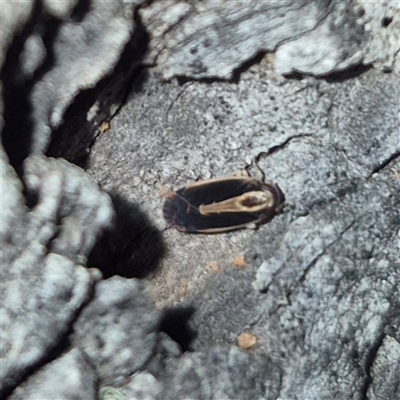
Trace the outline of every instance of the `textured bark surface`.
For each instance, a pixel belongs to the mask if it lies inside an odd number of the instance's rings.
[[[153,2],[139,11],[151,35],[151,50],[150,57],[156,57],[158,65],[164,78],[168,79],[178,76],[196,78],[212,78],[231,79],[240,66],[260,53],[275,51],[277,55],[274,62],[277,73],[288,74],[296,72],[317,75],[324,75],[343,70],[361,64],[366,65],[375,64],[378,68],[400,71],[398,57],[400,33],[399,7],[396,1],[369,2],[359,1],[350,2],[323,0],[315,0],[244,2],[234,1],[212,0],[201,2],[188,2],[176,0],[169,0],[162,2]]]
[[[97,376],[95,371],[85,358],[85,354],[76,349],[74,349],[61,356],[53,362],[49,363],[40,370],[30,379],[17,388],[9,398],[13,400],[25,400],[52,399],[56,398],[63,399],[71,399],[75,398],[86,399],[95,399],[97,395]]]
[[[35,202],[30,204],[31,208],[26,207],[21,191],[21,184],[7,163],[7,159],[3,156],[2,198],[6,200],[2,202],[1,291],[1,377],[2,389],[6,391],[22,380],[31,369],[48,357],[52,349],[58,346],[70,329],[73,322],[80,310],[88,300],[94,283],[102,277],[99,271],[85,269],[86,258],[102,228],[110,225],[113,214],[108,197],[100,192],[84,171],[62,160],[48,159],[42,156],[32,156],[25,161],[25,185],[31,197],[35,196]]]
[[[45,1],[23,3],[3,2],[1,13],[2,46],[1,257],[1,333],[0,368],[1,396],[16,399],[88,399],[116,397],[135,399],[395,399],[399,398],[400,345],[399,293],[400,267],[400,51],[400,9],[396,0],[379,2],[319,0],[229,2],[214,0],[198,2],[167,0],[120,2],[82,1]],[[260,151],[265,153],[259,163],[269,180],[279,184],[288,203],[282,213],[256,231],[246,230],[218,235],[186,235],[165,227],[161,212],[164,193],[200,179],[223,176],[244,168]]]
[[[109,280],[101,282],[97,285],[92,301],[83,311],[74,325],[73,346],[80,348],[88,357],[95,367],[101,381],[106,384],[123,384],[123,378],[131,375],[143,368],[152,356],[156,347],[159,313],[153,309],[147,300],[145,292],[141,290],[138,282],[115,277]],[[140,353],[136,349],[141,349]]]

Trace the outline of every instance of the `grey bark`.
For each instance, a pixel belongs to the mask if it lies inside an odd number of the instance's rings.
[[[96,398],[97,390],[97,376],[95,371],[85,358],[85,355],[75,348],[52,362],[46,365],[31,378],[18,387],[10,397],[13,400],[51,400],[57,398],[68,399],[77,398],[77,393],[79,393],[79,398],[83,399]]]

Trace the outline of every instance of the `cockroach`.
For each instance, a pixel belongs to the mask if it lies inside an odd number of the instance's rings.
[[[270,221],[276,213],[280,211],[285,201],[285,197],[278,185],[271,183],[267,183],[249,176],[245,177],[232,176],[232,177],[210,179],[193,183],[176,191],[169,192],[165,195],[166,199],[163,208],[163,215],[168,226],[187,233],[220,233],[245,228],[255,228],[261,224]]]

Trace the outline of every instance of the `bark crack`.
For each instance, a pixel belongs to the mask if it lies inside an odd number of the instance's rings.
[[[284,149],[290,145],[292,141],[298,139],[312,137],[316,137],[312,134],[300,134],[298,135],[293,135],[289,137],[283,142],[277,145],[275,145],[271,147],[265,152],[264,151],[259,153],[256,157],[256,162],[259,162],[261,157],[266,157],[264,158],[271,156],[276,153]]]
[[[375,167],[372,171],[368,177],[368,179],[372,177],[374,174],[378,174],[380,172],[393,161],[400,157],[400,150],[397,151],[393,153],[387,158],[382,162]]]
[[[365,376],[364,381],[362,384],[360,392],[361,392],[361,399],[366,400],[370,398],[367,394],[369,388],[372,381],[371,370],[375,361],[377,353],[379,349],[382,346],[385,335],[382,328],[382,332],[373,345],[372,345],[367,354],[364,368]]]

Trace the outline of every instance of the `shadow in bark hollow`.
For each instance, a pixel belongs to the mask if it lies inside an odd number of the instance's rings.
[[[12,166],[21,177],[23,169],[23,162],[31,152],[33,128],[31,97],[33,88],[54,65],[55,61],[53,46],[61,26],[62,21],[48,14],[44,8],[42,1],[38,0],[34,4],[29,20],[25,23],[21,32],[14,37],[7,50],[0,78],[3,83],[4,113],[4,127],[2,137],[2,143]],[[21,68],[21,57],[24,53],[26,42],[34,32],[41,32],[40,37],[46,49],[46,55],[41,65],[37,67],[31,76],[26,76]]]
[[[158,269],[160,262],[166,252],[166,247],[164,243],[161,231],[152,225],[146,216],[137,205],[125,199],[120,194],[110,194],[116,214],[114,226],[111,230],[105,231],[99,241],[97,242],[89,256],[87,263],[88,267],[95,267],[101,270],[105,278],[117,275],[128,278],[143,278],[154,272]]]
[[[193,341],[197,336],[197,332],[189,325],[190,320],[195,312],[195,308],[192,306],[187,306],[185,307],[181,306],[179,307],[175,307],[165,310],[164,310],[162,318],[160,327],[160,331],[167,333],[174,341],[178,343],[183,351],[187,351],[191,350],[190,346]]]
[[[71,13],[70,18],[72,20],[75,22],[82,22],[83,20],[90,11],[92,4],[92,0],[81,0],[79,1],[78,1]]]
[[[131,92],[141,92],[144,84],[148,78],[147,68],[142,66],[142,62],[148,50],[149,42],[149,34],[141,21],[137,9],[134,16],[135,28],[130,39],[121,53],[120,58],[110,74],[99,81],[94,88],[83,90],[75,97],[74,101],[68,108],[63,116],[64,123],[52,133],[51,141],[45,155],[53,157],[62,157],[76,164],[85,169],[89,165],[90,157],[90,150],[98,135],[95,124],[99,125],[104,121],[109,121],[125,103]],[[99,106],[101,113],[99,113],[101,120],[88,121],[87,114],[90,109],[98,99],[101,99]],[[113,107],[116,103],[119,107],[117,111]]]
[[[320,76],[317,76],[314,78],[324,80],[329,83],[337,83],[346,81],[350,79],[355,78],[363,74],[372,68],[371,66],[367,66],[359,64],[360,65],[353,66],[347,69]],[[299,72],[294,72],[282,75],[289,80],[295,80],[300,81],[306,78],[306,77],[313,76],[312,74],[303,73]]]
[[[235,84],[239,84],[242,74],[244,73],[254,65],[260,64],[267,53],[266,51],[259,51],[255,56],[244,62],[240,66],[233,70],[232,77],[229,79],[217,77],[197,78],[190,77],[186,76],[176,76],[179,85],[182,86],[188,82],[199,82],[207,84],[218,82]]]
[[[358,64],[347,69],[340,71],[335,72],[331,74],[325,76],[320,78],[325,80],[329,83],[338,83],[346,81],[360,76],[370,70],[373,67],[370,65],[366,65]]]

